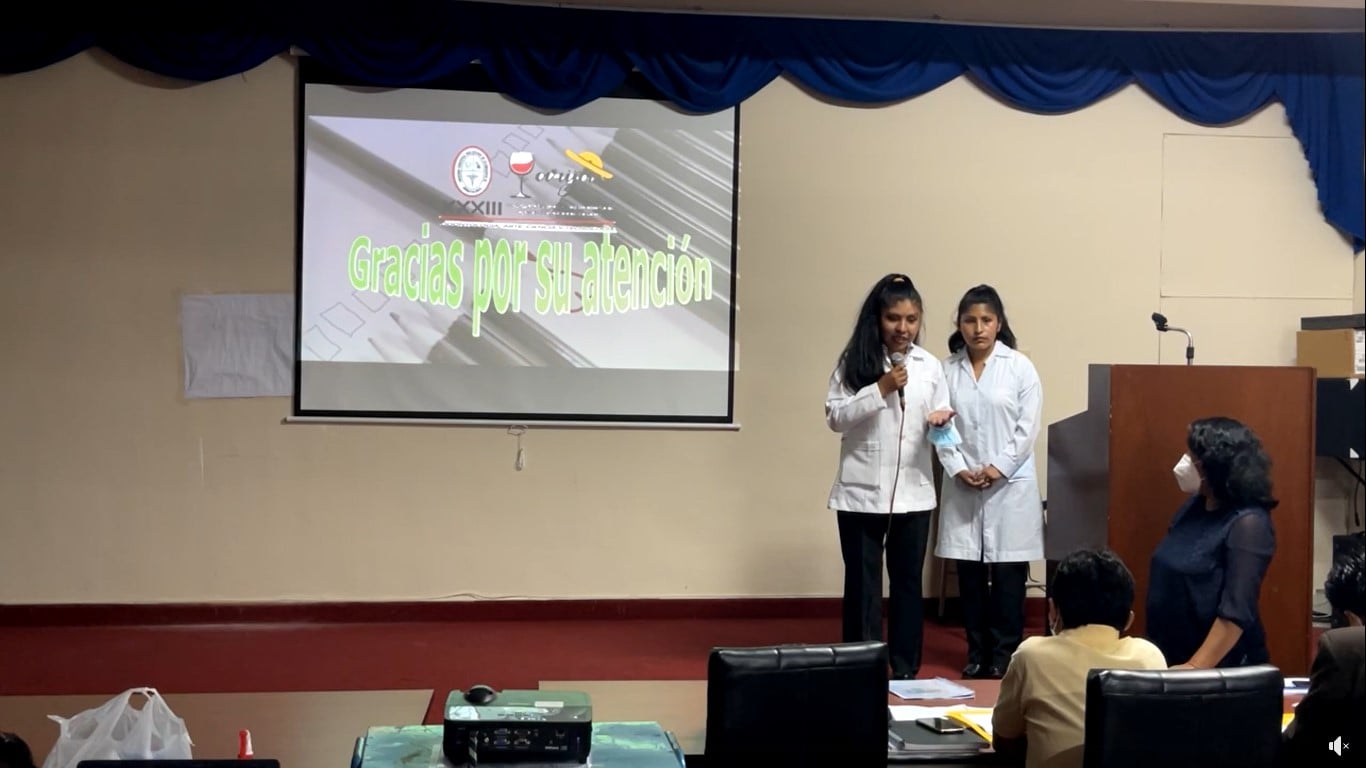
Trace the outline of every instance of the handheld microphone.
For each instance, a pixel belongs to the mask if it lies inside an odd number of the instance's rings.
[[[1176,331],[1185,335],[1187,339],[1186,356],[1186,365],[1193,365],[1194,351],[1193,335],[1185,329],[1176,327],[1169,326],[1166,316],[1157,312],[1153,312],[1151,317],[1157,331],[1162,332]]]
[[[893,352],[890,359],[893,366],[904,366],[906,358],[905,354],[901,352]],[[905,393],[904,386],[898,388],[900,404],[904,411],[905,406]]]

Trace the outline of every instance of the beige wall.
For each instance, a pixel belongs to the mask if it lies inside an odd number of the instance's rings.
[[[1321,219],[1305,162],[1276,105],[1235,127],[1209,130],[1182,122],[1133,87],[1075,115],[1037,116],[1002,106],[963,78],[919,99],[878,109],[827,106],[782,81],[758,93],[743,109],[737,432],[533,430],[526,438],[527,470],[514,471],[515,439],[494,428],[283,425],[288,400],[190,401],[183,400],[177,309],[181,293],[292,291],[294,263],[293,66],[279,58],[241,76],[193,86],[154,80],[98,55],[81,55],[41,71],[0,79],[0,204],[5,254],[0,260],[0,436],[0,603],[413,598],[458,596],[694,596],[838,594],[840,566],[832,514],[823,508],[838,449],[820,414],[826,379],[866,287],[888,269],[909,271],[927,297],[929,348],[943,354],[953,304],[965,287],[987,280],[1001,288],[1018,334],[1042,373],[1049,422],[1082,408],[1086,363],[1177,361],[1177,340],[1158,340],[1147,318],[1154,309],[1195,330],[1201,363],[1290,363],[1299,316],[1362,311],[1361,261]],[[1324,539],[1342,525],[1345,504],[1335,468],[1325,465],[1319,516]]]

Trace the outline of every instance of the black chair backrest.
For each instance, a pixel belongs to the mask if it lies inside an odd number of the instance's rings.
[[[708,665],[707,711],[705,741],[705,763],[708,768],[753,768],[766,765],[839,766],[843,768],[886,767],[888,756],[888,663],[885,643],[872,642],[816,645],[786,645],[755,648],[716,648],[711,652]]]
[[[1090,670],[1087,682],[1083,768],[1179,768],[1183,766],[1257,768],[1273,766],[1279,745],[1283,704],[1283,676],[1274,665],[1208,670]]]

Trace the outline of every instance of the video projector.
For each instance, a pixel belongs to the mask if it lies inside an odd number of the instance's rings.
[[[448,695],[443,718],[443,753],[454,766],[471,766],[490,763],[563,762],[587,763],[591,746],[592,710],[589,696],[579,692],[532,690],[506,690],[498,692],[487,686],[477,685],[466,691],[454,690]]]

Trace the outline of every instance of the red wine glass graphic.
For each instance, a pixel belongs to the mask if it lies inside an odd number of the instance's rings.
[[[521,151],[516,151],[509,154],[509,167],[512,173],[516,174],[519,179],[519,191],[510,197],[516,198],[529,198],[524,189],[524,183],[526,176],[530,174],[534,167],[534,157],[531,152]]]

